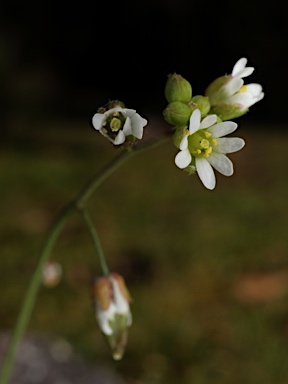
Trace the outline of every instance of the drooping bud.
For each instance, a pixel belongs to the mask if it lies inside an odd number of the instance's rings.
[[[130,303],[131,299],[123,278],[122,276],[116,273],[112,273],[107,276],[96,278],[93,287],[93,296],[95,301],[96,311],[96,316],[101,330],[106,337],[110,346],[112,353],[112,357],[116,360],[120,360],[124,354],[127,342],[128,328],[132,323],[132,316],[130,310]]]
[[[190,83],[184,78],[180,75],[179,75],[175,73],[174,74],[170,74],[166,83],[165,88],[165,96],[169,104],[176,101],[180,102],[185,103],[189,102],[192,96],[192,87]]]
[[[188,105],[181,102],[176,101],[169,104],[168,105],[163,112],[164,119],[170,124],[176,126],[187,126],[190,117],[192,113],[192,110]]]
[[[189,105],[193,103],[194,106],[193,109],[194,110],[198,108],[199,109],[201,113],[201,117],[204,118],[209,113],[210,109],[210,105],[209,98],[201,95],[197,95],[193,97],[192,96],[191,102],[188,103]]]
[[[213,113],[217,115],[223,121],[234,119],[243,115],[249,110],[247,109],[242,110],[242,105],[236,104],[225,103],[221,103],[211,108],[211,113]]]

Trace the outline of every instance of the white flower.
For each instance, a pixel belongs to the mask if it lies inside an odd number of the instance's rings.
[[[261,85],[256,83],[245,85],[243,78],[251,75],[254,71],[254,67],[246,67],[247,63],[247,58],[240,58],[236,63],[233,68],[230,78],[227,83],[223,85],[223,90],[225,94],[225,102],[232,104],[240,104],[241,108],[240,110],[242,111],[247,109],[254,104],[262,99],[264,96]]]
[[[244,86],[244,78],[250,75],[254,72],[254,67],[246,67],[247,63],[247,58],[241,58],[235,64],[230,75],[223,76],[213,81],[206,89],[205,93],[209,98],[212,112],[217,114],[223,120],[229,120],[240,116],[247,112],[250,107],[257,102],[264,98],[264,94],[263,89],[261,85],[257,83],[252,83]]]
[[[127,339],[127,329],[132,323],[132,317],[130,309],[130,296],[122,276],[116,273],[112,273],[107,276],[97,278],[94,283],[93,290],[96,308],[96,315],[101,331],[106,335],[113,353],[113,359],[120,359],[123,355]]]
[[[143,118],[132,109],[128,109],[119,107],[114,108],[110,109],[103,113],[97,113],[93,116],[92,121],[93,127],[97,130],[104,136],[110,140],[114,145],[119,145],[125,142],[125,141],[128,136],[132,136],[133,138],[142,139],[143,135],[143,128],[148,124],[147,120]]]
[[[215,125],[217,119],[217,115],[210,115],[206,117],[201,121],[201,112],[197,108],[192,114],[190,118],[189,128],[183,129],[183,137],[179,146],[180,151],[175,158],[175,163],[181,170],[189,166],[194,166],[202,182],[206,188],[211,190],[215,188],[216,180],[213,168],[224,175],[230,177],[233,173],[233,165],[231,161],[225,154],[235,152],[242,148],[245,144],[244,140],[240,138],[225,138],[222,137],[235,131],[238,125],[231,121],[222,122]]]

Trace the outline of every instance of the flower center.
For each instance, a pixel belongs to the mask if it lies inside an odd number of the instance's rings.
[[[192,156],[198,157],[209,157],[213,150],[213,146],[217,145],[217,140],[212,137],[211,133],[203,129],[203,130],[198,131],[190,136],[188,138],[188,148]]]
[[[120,129],[121,130],[122,129],[126,120],[126,119],[120,112],[116,111],[109,115],[103,124],[103,128],[105,129],[107,134],[112,138],[115,139]]]
[[[247,85],[243,85],[239,90],[238,92],[240,93],[241,92],[246,92],[248,89]]]

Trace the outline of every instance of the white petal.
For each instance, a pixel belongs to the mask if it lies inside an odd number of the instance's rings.
[[[232,153],[238,151],[244,147],[245,143],[245,141],[243,139],[239,138],[218,138],[217,140],[217,144],[214,148],[213,146],[213,151],[220,153]]]
[[[234,76],[239,72],[246,67],[247,61],[247,59],[246,58],[242,58],[238,60],[234,66],[232,72],[232,76]]]
[[[188,148],[188,136],[186,134],[186,128],[185,131],[184,136],[179,146],[179,149],[183,151],[184,150]]]
[[[211,133],[215,139],[216,138],[221,137],[229,134],[233,132],[237,129],[237,124],[234,122],[230,121],[226,121],[221,123],[220,123],[213,126],[207,129],[207,131]]]
[[[102,127],[106,117],[104,114],[97,113],[93,116],[92,120],[92,124],[93,126],[96,130],[100,130]]]
[[[217,116],[215,115],[210,115],[206,117],[202,120],[202,121],[200,125],[200,128],[203,129],[211,126],[216,123],[217,119]]]
[[[231,104],[238,104],[239,106],[239,110],[241,111],[245,110],[255,103],[254,96],[253,97],[252,93],[245,91],[247,92],[241,92],[234,95],[229,98],[228,103]]]
[[[114,145],[119,145],[125,142],[125,135],[121,129],[118,133],[118,134],[115,139],[116,140],[110,140],[112,141]]]
[[[185,168],[191,163],[192,159],[191,155],[188,149],[188,148],[184,150],[179,152],[178,153],[175,158],[175,163],[180,169],[184,169]]]
[[[201,113],[199,109],[196,109],[192,114],[190,118],[189,129],[190,135],[191,135],[197,131],[198,131],[200,127]]]
[[[132,134],[132,126],[131,119],[128,117],[127,117],[123,127],[122,130],[125,136],[125,137]]]
[[[215,188],[216,182],[216,180],[214,172],[211,165],[209,163],[205,158],[196,158],[196,169],[199,176],[199,177],[206,188],[211,190]]]
[[[139,139],[142,139],[143,135],[143,127],[145,127],[147,125],[148,121],[140,116],[140,115],[136,113],[131,119],[132,128],[132,132],[135,137]]]
[[[207,160],[217,171],[226,176],[231,176],[233,173],[233,164],[229,158],[223,154],[216,153],[212,153],[207,159]]]
[[[114,109],[122,112],[121,113],[123,114],[123,116],[132,118],[135,115],[136,111],[137,110],[132,109],[128,109],[124,108],[124,109],[118,107]]]
[[[263,88],[262,87],[260,84],[256,83],[251,83],[246,85],[247,89],[248,92],[252,93],[253,96],[257,96],[261,93]]]
[[[231,78],[223,87],[225,90],[225,97],[227,97],[227,98],[233,95],[237,92],[238,92],[244,83],[244,81],[240,78]]]
[[[254,67],[247,67],[245,68],[239,72],[237,73],[236,77],[241,78],[246,77],[252,74],[254,70]]]

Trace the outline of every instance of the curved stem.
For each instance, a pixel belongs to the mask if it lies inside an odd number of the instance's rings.
[[[105,275],[109,275],[109,270],[100,240],[100,239],[91,218],[86,209],[82,209],[82,215],[87,225],[89,231],[92,238],[92,240],[96,249],[98,258],[102,272]]]
[[[11,373],[18,345],[26,329],[30,319],[38,291],[41,284],[43,267],[51,252],[52,248],[56,241],[64,225],[73,212],[78,209],[82,209],[88,199],[102,182],[119,167],[132,155],[140,152],[145,149],[150,148],[166,140],[158,140],[160,141],[149,143],[145,143],[131,147],[128,147],[124,150],[109,163],[92,178],[74,200],[63,209],[53,223],[51,228],[41,249],[35,270],[32,277],[19,314],[17,320],[16,325],[9,344],[0,375],[0,384],[7,384]]]

